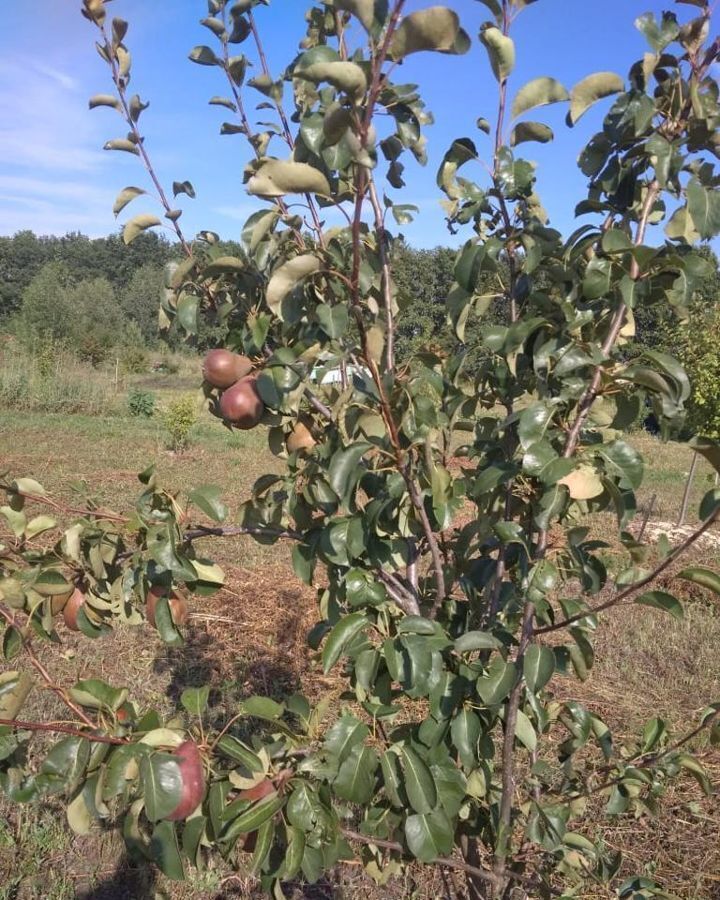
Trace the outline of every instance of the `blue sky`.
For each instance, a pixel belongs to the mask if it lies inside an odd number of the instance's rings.
[[[108,72],[93,48],[95,29],[79,15],[80,0],[34,0],[31,7],[2,0],[0,7],[0,235],[27,228],[49,235],[79,230],[96,237],[118,227],[111,210],[115,196],[125,185],[149,186],[137,158],[101,150],[105,139],[123,136],[122,121],[112,109],[87,110],[87,97],[110,89]],[[182,225],[188,235],[206,227],[234,239],[258,202],[244,193],[241,172],[250,154],[242,136],[219,136],[219,126],[231,112],[206,105],[212,95],[226,93],[221,71],[192,64],[186,56],[195,43],[213,44],[212,35],[198,23],[208,8],[203,0],[114,0],[108,11],[131,21],[126,41],[133,56],[133,89],[152,104],[141,119],[147,146],[163,182],[190,180],[198,192],[195,202],[184,197]],[[625,76],[631,63],[646,51],[644,40],[632,23],[639,14],[673,7],[667,0],[541,0],[524,11],[514,30],[519,60],[511,82],[511,94],[533,77],[550,74],[568,87],[595,70],[613,70]],[[414,223],[401,229],[411,244],[428,247],[449,242],[435,182],[436,167],[454,137],[469,136],[488,154],[491,144],[474,126],[478,115],[494,120],[498,90],[482,47],[475,40],[472,52],[462,58],[426,53],[408,58],[394,80],[418,82],[437,123],[428,130],[430,162],[425,169],[407,160],[405,191],[390,193],[397,202],[414,203],[422,210]],[[573,208],[584,187],[575,163],[579,151],[601,121],[607,102],[588,113],[573,131],[564,125],[564,109],[549,107],[537,116],[553,127],[557,138],[551,145],[524,145],[524,156],[538,162],[539,190],[554,225],[565,232],[573,227]],[[273,0],[269,8],[261,7],[257,13],[274,76],[291,59],[303,30],[304,0]],[[477,0],[453,0],[465,28],[475,37],[488,12]],[[155,210],[151,200],[140,197],[125,213]],[[693,14],[692,6],[674,7],[681,21]],[[431,4],[409,0],[408,12]],[[239,47],[253,60],[251,41]],[[263,99],[255,91],[248,91],[249,103]],[[279,142],[273,152],[284,156]]]

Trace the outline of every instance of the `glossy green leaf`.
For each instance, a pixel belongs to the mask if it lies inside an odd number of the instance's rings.
[[[624,80],[618,75],[611,72],[599,72],[587,77],[574,86],[570,94],[571,102],[569,117],[570,123],[574,125],[590,107],[601,99],[623,91],[624,87]]]
[[[140,761],[140,773],[144,790],[145,810],[150,821],[155,822],[168,816],[176,809],[180,802],[182,794],[182,777],[176,757],[168,753],[156,752],[142,757]]]
[[[247,189],[249,194],[270,198],[281,197],[287,194],[301,193],[310,193],[328,196],[332,194],[330,186],[324,174],[317,169],[308,164],[291,160],[272,160],[263,162],[247,183]]]
[[[423,51],[458,52],[458,39],[467,38],[460,27],[458,16],[454,11],[442,6],[436,6],[411,13],[403,18],[391,41],[388,55],[390,59],[399,60],[413,53]],[[461,40],[459,52],[467,52],[468,46]]]
[[[544,76],[534,79],[527,83],[519,90],[512,103],[512,117],[516,118],[533,109],[547,105],[565,101],[570,99],[570,95],[561,83],[550,77]]]
[[[512,662],[505,662],[500,656],[496,656],[492,661],[486,674],[480,677],[477,682],[477,689],[481,698],[486,705],[491,706],[499,704],[507,697],[514,686],[517,678],[517,672],[515,666]]]
[[[505,81],[510,75],[514,69],[516,55],[514,41],[495,26],[482,28],[479,38],[486,48],[493,73],[499,82]]]
[[[680,578],[708,589],[719,595],[720,595],[720,574],[712,570],[702,567],[694,566],[683,569],[678,575]]]
[[[190,715],[199,717],[203,715],[207,708],[210,690],[209,686],[206,685],[201,687],[194,687],[186,688],[182,693],[180,699],[181,703],[184,708]]]
[[[379,762],[376,752],[365,745],[357,744],[340,766],[336,777],[333,783],[333,790],[338,797],[353,803],[363,804],[369,802],[375,788],[375,772]]]
[[[150,842],[149,853],[151,857],[166,877],[174,881],[183,881],[185,877],[184,868],[177,837],[175,826],[170,822],[160,822],[154,827]]]
[[[162,224],[160,219],[150,214],[141,214],[130,220],[123,228],[123,242],[128,245],[140,234],[150,228]]]
[[[405,838],[410,852],[419,860],[426,863],[430,863],[441,857],[446,856],[452,851],[453,843],[453,829],[445,812],[441,808],[426,814],[417,814],[408,816],[405,823]]]
[[[412,808],[419,813],[426,813],[434,809],[437,803],[437,790],[430,770],[428,766],[418,753],[408,746],[404,746],[401,755],[404,774],[404,786]]]
[[[192,490],[187,498],[197,506],[210,518],[214,521],[219,523],[226,520],[228,512],[228,506],[221,500],[222,490],[220,487],[213,485],[205,485]]]
[[[323,671],[327,674],[344,653],[350,641],[368,625],[368,621],[364,613],[356,612],[344,617],[333,627],[326,640],[322,653]]]
[[[682,619],[684,616],[684,610],[682,605],[678,599],[665,591],[653,590],[636,597],[634,602],[639,605],[652,607],[670,613],[675,619]]]
[[[532,644],[526,652],[523,662],[523,671],[526,684],[531,692],[536,693],[542,689],[552,678],[555,668],[555,655],[550,647],[540,644]]]

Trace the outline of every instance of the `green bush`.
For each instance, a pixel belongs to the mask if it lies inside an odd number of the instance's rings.
[[[127,405],[131,416],[150,418],[154,415],[156,406],[156,398],[153,392],[134,389],[130,391],[127,401]]]
[[[187,396],[178,398],[170,403],[163,413],[163,424],[169,433],[170,439],[169,445],[172,450],[180,452],[186,449],[189,443],[189,435],[197,420],[197,410],[194,398]]]

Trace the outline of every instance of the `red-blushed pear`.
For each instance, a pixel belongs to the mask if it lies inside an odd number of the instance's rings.
[[[68,629],[75,632],[79,631],[78,616],[80,610],[86,601],[85,594],[79,589],[75,589],[65,604],[62,610],[64,620]]]
[[[222,394],[219,404],[219,408],[222,418],[228,423],[241,430],[248,430],[253,428],[258,424],[264,413],[265,408],[256,386],[256,378],[252,375],[240,380]]]
[[[204,360],[202,370],[205,381],[212,386],[221,389],[229,388],[238,381],[249,374],[253,366],[252,362],[248,357],[237,354],[225,349],[217,349],[209,351]]]
[[[190,739],[181,744],[174,752],[180,771],[182,782],[182,789],[181,798],[177,806],[166,818],[171,821],[180,821],[186,819],[198,806],[204,798],[206,789],[203,762],[197,745]]]
[[[156,627],[156,610],[159,600],[163,597],[167,597],[173,622],[177,625],[183,625],[187,621],[188,615],[188,607],[186,601],[180,596],[173,591],[168,591],[166,588],[155,586],[150,589],[147,596],[146,613],[148,621],[152,627]]]

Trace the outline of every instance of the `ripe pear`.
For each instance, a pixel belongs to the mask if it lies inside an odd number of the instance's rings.
[[[234,353],[228,350],[220,348],[209,351],[203,362],[203,376],[205,381],[213,387],[224,389],[228,388],[241,379],[249,374],[253,366],[252,362],[248,357]]]

